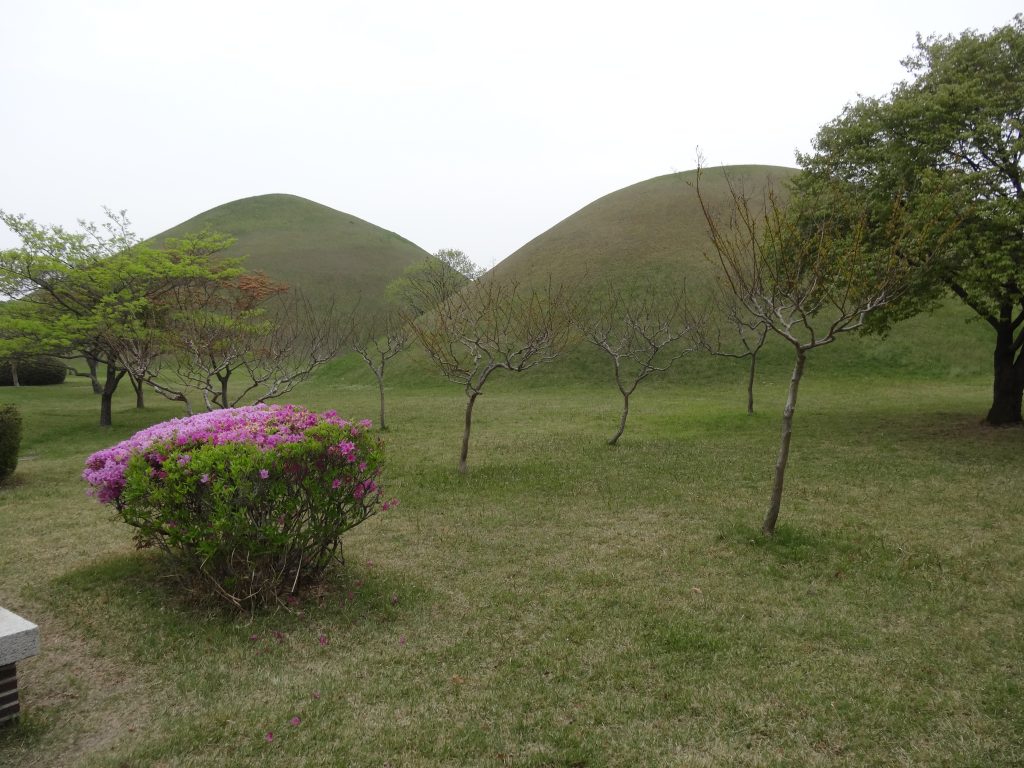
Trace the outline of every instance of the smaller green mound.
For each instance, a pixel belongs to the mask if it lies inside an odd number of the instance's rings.
[[[429,256],[427,252],[401,236],[351,215],[294,195],[270,194],[237,200],[204,212],[152,238],[157,246],[169,237],[179,237],[205,229],[234,236],[238,240],[225,254],[229,256],[246,256],[246,269],[264,271],[268,276],[299,289],[318,303],[334,300],[343,306],[350,306],[359,300],[360,306],[371,309],[383,303],[385,286],[399,276],[406,267]]]

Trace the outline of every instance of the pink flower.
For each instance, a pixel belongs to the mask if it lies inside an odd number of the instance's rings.
[[[190,460],[190,456],[186,454],[183,454],[178,457],[177,462],[179,466],[184,466],[188,464]]]
[[[268,742],[272,742],[274,738],[274,736],[273,732],[267,732],[265,736],[265,740]]]
[[[259,471],[259,475],[261,479],[268,479],[270,474],[268,469],[262,469],[260,470]]]
[[[332,482],[332,489],[336,490],[341,487],[342,483],[342,481],[341,480],[336,478]]]
[[[301,719],[299,716],[295,716],[289,721],[291,726],[297,726],[301,724]]]
[[[210,478],[209,474],[205,473],[203,474],[202,474],[200,478],[200,483],[205,484],[209,483],[210,479]]]
[[[400,645],[405,645],[406,643],[406,638],[403,634],[402,636],[400,636],[398,641]]]
[[[325,634],[321,634],[318,639],[319,643],[321,647],[327,646],[329,643],[329,638]]]

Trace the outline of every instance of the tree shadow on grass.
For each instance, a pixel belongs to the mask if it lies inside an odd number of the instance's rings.
[[[946,411],[898,411],[880,408],[865,408],[855,413],[838,414],[832,413],[815,415],[816,423],[823,428],[852,436],[863,435],[866,441],[876,440],[880,431],[889,442],[914,446],[921,444],[934,451],[937,445],[965,445],[998,448],[1010,442],[1017,444],[1024,435],[1024,424],[993,426],[984,421],[982,412]]]

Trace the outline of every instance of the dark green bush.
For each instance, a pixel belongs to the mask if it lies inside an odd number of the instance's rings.
[[[48,356],[38,356],[19,360],[17,366],[19,383],[24,386],[60,384],[64,382],[67,374],[67,367],[64,361]],[[0,365],[0,386],[13,386],[13,381],[10,360],[1,360]]]
[[[22,425],[20,414],[15,405],[0,405],[0,482],[4,481],[13,473],[17,465],[21,437]]]

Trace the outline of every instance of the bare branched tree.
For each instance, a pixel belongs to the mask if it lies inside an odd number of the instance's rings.
[[[385,410],[384,375],[387,362],[396,356],[408,345],[410,338],[409,323],[395,310],[384,310],[368,315],[359,311],[358,307],[350,315],[344,336],[344,344],[358,354],[374,374],[377,381],[379,393],[379,429],[386,431]]]
[[[897,299],[907,289],[912,268],[901,252],[910,245],[906,231],[896,231],[901,218],[895,213],[887,217],[888,226],[893,227],[889,252],[869,248],[865,237],[870,214],[852,204],[844,211],[842,194],[836,194],[833,209],[826,214],[810,205],[802,209],[799,199],[783,202],[770,187],[758,202],[732,184],[725,212],[715,211],[701,192],[698,174],[697,190],[713,247],[721,268],[721,281],[750,319],[752,329],[760,324],[793,346],[794,366],[782,418],[780,442],[770,503],[762,528],[763,535],[773,535],[779,514],[798,392],[808,352],[831,344],[841,335],[861,328],[869,314]]]
[[[164,397],[183,402],[189,415],[193,413],[192,406],[184,392],[170,392],[161,388],[157,383],[170,350],[170,340],[163,323],[162,312],[152,305],[144,305],[131,312],[123,311],[111,330],[100,335],[106,348],[114,352],[122,368],[122,374],[129,378],[136,393],[138,409],[143,407],[143,389],[147,384]]]
[[[317,367],[336,356],[339,346],[333,331],[333,307],[313,307],[302,294],[276,296],[264,306],[230,317],[189,312],[179,335],[179,376],[201,392],[207,409],[236,407],[244,403],[261,403],[283,396],[309,377]],[[233,393],[228,389],[232,378],[239,386]]]
[[[255,351],[244,360],[246,376],[252,382],[231,402],[231,408],[248,398],[252,403],[262,403],[285,395],[300,383],[308,379],[319,366],[336,356],[340,348],[333,332],[336,309],[333,304],[314,306],[299,292],[277,298],[268,310],[267,317],[271,327],[270,332],[259,339]]]
[[[675,361],[696,348],[696,318],[687,311],[685,289],[667,293],[654,285],[621,286],[609,281],[590,292],[584,304],[589,308],[578,320],[585,339],[609,357],[613,366],[615,383],[623,399],[623,406],[618,428],[608,441],[608,445],[616,445],[626,427],[631,397],[641,382],[654,374],[667,371]]]
[[[754,387],[758,355],[766,342],[769,329],[763,320],[749,314],[728,288],[716,296],[710,314],[716,319],[714,323],[702,324],[699,328],[698,344],[712,355],[737,359],[749,359],[747,382],[747,413],[752,415],[754,411]],[[729,340],[723,339],[727,332],[723,330],[723,326],[730,328]],[[738,340],[742,350],[735,347],[734,340]]]
[[[116,340],[119,358],[131,376],[149,384],[157,393],[169,399],[182,402],[189,413],[193,412],[191,398],[197,391],[207,410],[264,402],[284,395],[310,376],[317,367],[337,354],[338,343],[332,331],[334,307],[314,308],[304,296],[289,294],[285,285],[268,280],[263,274],[250,274],[180,285],[163,296],[161,302],[147,304],[139,314],[124,317]]]
[[[473,408],[491,375],[499,370],[518,373],[555,359],[565,347],[572,334],[573,305],[564,289],[549,286],[546,290],[524,291],[519,285],[485,277],[467,284],[462,290],[447,295],[428,312],[409,324],[412,333],[445,378],[463,387],[467,398],[462,446],[458,468],[460,473],[466,473]]]

